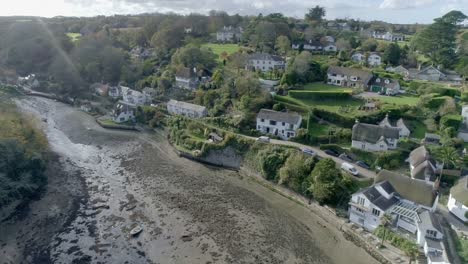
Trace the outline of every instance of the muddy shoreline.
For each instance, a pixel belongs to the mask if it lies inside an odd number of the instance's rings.
[[[48,136],[52,151],[57,154],[49,175],[49,186],[41,198],[30,203],[28,209],[21,213],[22,219],[13,219],[2,224],[0,235],[0,254],[7,256],[5,263],[378,263],[363,250],[345,239],[342,234],[296,203],[252,181],[235,171],[214,168],[179,157],[162,134],[153,134],[106,130],[97,125],[93,118],[71,107],[42,98],[28,98],[17,102],[21,108],[49,121],[42,125]],[[129,231],[136,225],[142,225],[143,231],[138,237],[129,237]]]

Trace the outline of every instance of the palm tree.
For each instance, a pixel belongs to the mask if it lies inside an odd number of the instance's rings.
[[[380,224],[383,228],[383,234],[381,244],[380,246],[383,247],[383,246],[386,236],[387,227],[391,224],[393,220],[391,216],[387,214],[384,214],[381,219],[380,218],[381,224]]]
[[[442,168],[440,172],[439,181],[440,182],[441,180],[444,168],[450,166],[450,165],[455,166],[459,165],[461,161],[461,156],[455,148],[450,146],[444,146],[437,150],[436,154],[436,158],[440,160],[442,163]]]
[[[404,253],[409,257],[409,264],[411,264],[413,260],[415,260],[419,253],[419,251],[418,247],[415,243],[411,242],[411,243],[406,244],[403,249]]]

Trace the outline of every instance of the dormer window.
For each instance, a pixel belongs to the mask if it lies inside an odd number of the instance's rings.
[[[378,77],[376,80],[377,83],[380,83],[381,81],[380,77],[379,79]]]
[[[352,81],[357,81],[358,78],[355,76],[351,76],[350,79]]]

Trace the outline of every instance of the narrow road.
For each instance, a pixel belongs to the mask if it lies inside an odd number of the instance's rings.
[[[336,162],[338,168],[341,168],[341,165],[347,161],[345,161],[337,157],[331,156],[327,154],[323,151],[318,148],[307,145],[301,144],[296,142],[280,140],[275,139],[271,139],[270,142],[271,144],[287,146],[299,148],[299,149],[306,148],[312,149],[320,158],[330,158]],[[352,165],[357,169],[359,173],[359,177],[354,177],[355,179],[360,180],[372,179],[376,177],[376,173],[370,170],[365,169],[354,164]],[[235,132],[230,131],[220,128],[199,120],[192,119],[192,121],[198,122],[203,125],[214,129],[221,130],[228,133],[233,133]],[[255,137],[247,136],[242,134],[235,133],[238,136],[253,140],[258,139]]]

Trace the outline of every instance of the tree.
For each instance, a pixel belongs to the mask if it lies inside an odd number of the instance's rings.
[[[284,36],[279,36],[276,40],[275,47],[278,52],[283,55],[286,55],[289,50],[290,52],[291,47],[291,43],[288,37]]]
[[[342,178],[341,172],[337,168],[335,163],[332,159],[328,158],[319,161],[311,173],[310,178],[311,185],[308,190],[312,193],[314,198],[321,204],[325,203],[329,204],[333,204],[337,202],[337,197],[340,195],[338,191],[340,186],[340,181]]]
[[[313,8],[310,8],[308,13],[305,16],[305,20],[309,21],[310,22],[321,22],[325,16],[326,15],[326,11],[325,8],[317,5]]]
[[[377,47],[378,47],[378,43],[375,39],[369,38],[363,42],[361,46],[364,51],[368,51],[372,52],[376,51]]]
[[[386,232],[388,227],[392,222],[393,220],[391,216],[387,214],[384,214],[380,220],[381,223],[380,224],[383,228],[383,233],[384,231],[381,242],[381,247],[383,247],[386,235]]]
[[[176,52],[172,57],[172,63],[176,65],[182,65],[191,69],[194,68],[212,70],[217,64],[216,60],[216,56],[210,49],[200,48],[196,46],[192,45],[188,45],[177,50]]]
[[[437,150],[435,154],[436,158],[442,162],[442,168],[440,172],[439,181],[440,182],[442,178],[443,172],[443,171],[446,167],[453,166],[458,166],[461,162],[460,153],[453,147],[443,146]]]
[[[438,65],[442,65],[445,67],[451,67],[456,59],[455,49],[456,47],[456,35],[458,31],[458,24],[462,21],[467,18],[464,14],[458,11],[452,11],[440,18],[436,18],[433,24],[429,25],[427,28],[415,35],[415,36],[412,40],[412,45],[421,52],[425,54],[430,58],[432,62]]]
[[[399,45],[395,43],[390,43],[386,48],[383,56],[384,62],[388,64],[394,65],[398,65],[400,61],[401,55],[401,51]]]
[[[301,190],[302,184],[307,177],[310,173],[311,168],[310,167],[310,162],[303,154],[299,152],[295,152],[289,156],[282,168],[279,171],[279,180],[278,184],[285,185],[297,192],[301,193],[304,190]]]
[[[419,253],[419,250],[417,245],[413,242],[408,242],[410,243],[404,243],[403,248],[402,248],[405,254],[405,255],[409,257],[409,264],[411,264],[413,260],[415,260]]]

